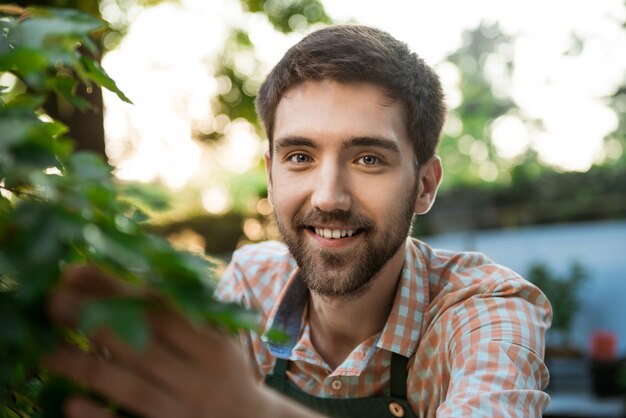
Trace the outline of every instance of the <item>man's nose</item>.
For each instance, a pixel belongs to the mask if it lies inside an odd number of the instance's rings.
[[[332,212],[336,210],[347,211],[350,209],[352,201],[348,185],[349,180],[346,175],[336,164],[326,164],[321,167],[313,187],[313,191],[311,201],[312,206],[323,212]]]

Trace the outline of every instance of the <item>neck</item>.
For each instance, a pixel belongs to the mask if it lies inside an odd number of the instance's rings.
[[[403,244],[372,280],[368,288],[356,296],[331,298],[322,296],[312,292],[310,296],[309,315],[312,342],[316,350],[329,365],[333,369],[340,365],[356,346],[382,330],[386,322],[392,306],[404,261],[405,244]]]

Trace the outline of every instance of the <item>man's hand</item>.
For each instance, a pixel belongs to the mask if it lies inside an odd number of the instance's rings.
[[[214,328],[195,326],[172,309],[164,308],[147,313],[152,335],[147,347],[139,352],[133,350],[108,329],[99,329],[90,338],[101,354],[89,353],[69,345],[61,346],[45,360],[51,371],[74,379],[125,409],[146,417],[215,417],[308,416],[308,411],[303,410],[257,383],[246,365],[238,346],[228,335]],[[72,327],[76,326],[81,307],[90,300],[107,297],[137,295],[137,291],[121,281],[114,279],[91,267],[73,267],[64,272],[60,287],[49,298],[48,311],[53,321]],[[85,398],[71,398],[66,405],[66,413],[70,418],[89,417],[113,417],[105,407]]]

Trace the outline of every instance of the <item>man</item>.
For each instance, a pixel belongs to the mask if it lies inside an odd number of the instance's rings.
[[[540,416],[550,398],[543,392],[549,376],[543,361],[543,337],[551,319],[549,303],[541,292],[514,273],[479,254],[436,251],[419,241],[407,238],[413,215],[426,213],[433,204],[442,175],[441,161],[435,154],[445,112],[440,84],[435,73],[403,44],[382,31],[362,26],[335,26],[312,33],[288,51],[262,85],[256,105],[271,144],[266,157],[269,193],[284,244],[272,242],[246,246],[236,252],[218,288],[218,297],[259,310],[264,329],[278,328],[286,331],[286,342],[273,342],[254,332],[242,332],[241,343],[248,365],[217,330],[197,330],[175,315],[159,315],[151,319],[156,337],[144,356],[137,356],[109,334],[95,337],[119,359],[116,364],[96,361],[66,347],[49,360],[52,369],[75,377],[123,406],[147,416],[295,416],[318,416],[314,410],[328,416],[390,417],[433,416]],[[65,287],[51,302],[53,316],[70,323],[73,313],[58,313],[76,301],[66,295],[81,293],[80,277],[87,274],[107,292],[126,292],[120,285],[94,272],[69,273]],[[88,400],[74,399],[67,408],[70,416],[111,416]],[[256,380],[245,371],[251,367]]]

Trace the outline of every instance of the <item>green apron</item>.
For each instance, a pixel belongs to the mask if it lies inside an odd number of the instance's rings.
[[[375,418],[394,417],[416,418],[406,398],[407,358],[392,352],[390,376],[390,396],[374,396],[362,398],[335,399],[331,398],[319,398],[305,393],[287,378],[286,372],[289,365],[289,360],[278,358],[272,374],[266,376],[265,381],[266,385],[273,388],[281,393],[314,410],[333,418],[365,418],[370,417]]]

